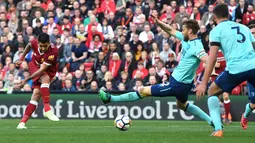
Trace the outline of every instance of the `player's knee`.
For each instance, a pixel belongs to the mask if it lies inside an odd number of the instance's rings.
[[[150,92],[148,87],[142,87],[138,88],[138,90],[139,94],[143,97],[150,96]]]
[[[47,75],[43,75],[41,78],[41,83],[50,83],[50,77]]]
[[[225,92],[224,94],[223,92],[223,97],[224,101],[230,100],[229,99],[229,94]]]
[[[31,98],[32,102],[33,101],[39,102],[41,95],[39,94],[33,94]]]
[[[250,102],[250,107],[253,109],[255,109],[255,104],[251,103]]]
[[[179,102],[177,99],[176,103],[178,108],[182,110],[185,110],[186,108],[186,103]]]

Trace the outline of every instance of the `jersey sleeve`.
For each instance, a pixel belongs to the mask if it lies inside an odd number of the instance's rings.
[[[54,52],[47,54],[47,56],[45,58],[44,64],[48,65],[46,66],[52,66],[50,65],[56,64],[58,55],[56,50],[55,52],[54,50]]]
[[[210,32],[209,37],[210,45],[212,46],[216,46],[220,47],[221,46],[220,41],[220,35],[219,30],[217,30],[216,28],[214,29]]]
[[[181,40],[184,40],[184,36],[183,35],[180,31],[176,31],[175,37]]]
[[[200,43],[200,44],[196,46],[196,47],[193,51],[193,55],[200,59],[204,56],[207,55],[207,54],[204,49],[202,43]]]
[[[37,47],[38,49],[38,43],[36,39],[34,39],[30,41],[31,45],[33,51],[38,50]]]

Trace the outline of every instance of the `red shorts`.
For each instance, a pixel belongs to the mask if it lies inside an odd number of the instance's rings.
[[[45,71],[45,72],[38,76],[34,78],[33,79],[33,84],[32,88],[40,88],[41,84],[40,78],[44,75],[48,75],[50,78],[51,81],[55,76],[55,73]],[[36,72],[36,71],[40,69],[40,68],[41,67],[36,64],[32,62],[30,62],[29,65],[29,71],[30,75],[31,75]]]

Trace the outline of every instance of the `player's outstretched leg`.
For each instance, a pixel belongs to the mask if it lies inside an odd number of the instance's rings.
[[[201,119],[206,121],[210,126],[214,127],[214,125],[212,121],[212,118],[197,106],[196,105],[187,103],[188,102],[183,103],[177,100],[177,104],[178,108],[179,108]]]
[[[129,92],[124,94],[118,95],[112,95],[103,91],[104,90],[100,90],[99,93],[99,97],[105,105],[106,104],[112,102],[126,102],[135,101],[141,99],[141,97],[138,91],[136,92]]]
[[[213,136],[218,137],[222,137],[223,135],[221,119],[220,114],[220,105],[218,96],[216,96],[216,93],[220,93],[221,91],[221,89],[213,82],[210,87],[208,91],[209,96],[208,101],[208,106],[211,118],[212,118],[215,128],[215,131],[210,135]]]
[[[145,86],[147,87],[142,87],[137,90],[139,91],[133,92],[129,92],[124,94],[118,95],[112,95],[108,93],[107,93],[102,90],[99,91],[99,97],[105,105],[106,104],[112,102],[129,102],[138,100],[143,98],[147,96],[151,96],[151,86]]]
[[[223,94],[224,105],[225,113],[225,120],[224,120],[226,124],[231,124],[232,123],[232,119],[228,117],[232,116],[230,115],[230,111],[231,103],[229,97],[229,93],[225,92]]]
[[[48,75],[45,75],[41,77],[41,83],[42,83],[40,88],[40,92],[42,96],[43,101],[44,109],[43,115],[49,119],[49,120],[54,121],[59,121],[59,119],[52,111],[50,107],[50,92],[49,87],[50,79]]]
[[[27,127],[25,125],[26,123],[29,119],[33,113],[35,111],[38,104],[38,102],[36,101],[31,100],[27,106],[25,110],[24,116],[23,117],[17,127],[17,129],[27,129]]]
[[[33,113],[36,109],[41,96],[40,93],[39,89],[37,88],[35,88],[33,92],[33,94],[30,101],[25,110],[24,115],[19,124],[17,127],[17,129],[27,129],[27,127],[25,125],[26,123],[29,119]]]
[[[247,119],[251,112],[255,109],[255,105],[254,102],[255,104],[255,99],[254,94],[255,96],[255,90],[254,86],[250,85],[252,84],[247,83],[248,91],[248,92],[250,103],[247,104],[245,110],[245,111],[242,115],[241,121],[241,125],[244,130],[246,130],[248,126],[248,119]]]

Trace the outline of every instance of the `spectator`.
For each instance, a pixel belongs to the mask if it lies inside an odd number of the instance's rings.
[[[194,7],[190,17],[190,19],[194,19],[195,20],[199,22],[197,23],[200,23],[201,17],[200,13],[199,12],[197,7]]]
[[[73,86],[71,80],[67,79],[65,81],[65,87],[61,90],[64,91],[76,91],[75,87]]]
[[[146,51],[143,51],[141,55],[140,63],[141,61],[146,69],[147,69],[152,65],[150,60]]]
[[[85,42],[86,40],[86,36],[87,32],[85,30],[85,26],[82,24],[80,24],[78,30],[77,32],[76,30],[76,35],[75,33],[76,37],[80,38],[82,42]]]
[[[156,76],[150,76],[149,79],[149,86],[151,86],[157,84]]]
[[[116,11],[116,6],[114,0],[104,0],[101,5],[101,8],[104,13],[105,14],[109,14],[111,12],[115,13]]]
[[[81,42],[80,38],[77,38],[76,36],[74,43],[75,43],[72,47],[72,56],[71,67],[71,71],[76,71],[74,70],[78,68],[78,64],[79,65],[86,60],[88,54],[88,50],[86,46],[84,45],[86,44],[81,43]]]
[[[155,57],[159,56],[160,54],[160,52],[158,46],[156,42],[152,43],[152,50],[149,55],[151,60],[151,64],[154,65],[155,65]]]
[[[234,20],[235,16],[235,9],[237,8],[236,1],[234,0],[230,0],[230,2],[228,6],[229,12],[229,13],[232,18],[231,20]]]
[[[70,30],[66,28],[63,30],[63,32],[61,36],[61,43],[66,44],[70,43],[69,42],[69,39],[68,39],[70,36]]]
[[[142,79],[138,78],[140,79],[136,79],[135,84],[135,85],[132,89],[132,90],[137,91],[139,91],[137,90],[143,86]]]
[[[198,8],[200,15],[203,16],[205,12],[209,11],[208,10],[208,6],[206,5],[206,1],[204,0],[199,0],[199,4],[200,6]]]
[[[136,75],[137,72],[139,71],[141,73],[141,77],[138,78],[140,78],[144,79],[148,74],[148,71],[144,66],[143,62],[138,62],[137,67],[137,69],[133,71],[132,78],[134,78],[132,79],[137,78]]]
[[[60,30],[60,26],[54,22],[54,17],[52,16],[48,18],[48,24],[47,22],[48,29],[47,34],[51,35],[52,34],[55,27],[59,30]]]
[[[127,42],[131,42],[133,39],[133,37],[134,35],[138,35],[140,33],[137,31],[137,27],[134,23],[130,22],[130,30],[127,34],[126,40]]]
[[[107,19],[103,19],[102,26],[102,30],[101,30],[103,34],[105,40],[112,40],[110,39],[114,38],[114,33],[112,28],[111,25],[108,25],[108,20]]]
[[[22,52],[23,54],[24,48],[24,44],[20,43],[18,47],[18,51],[14,54],[13,63],[14,63],[18,60],[20,59]]]
[[[15,64],[14,63],[10,63],[9,66],[9,70],[6,72],[4,81],[5,83],[8,79],[10,73],[11,74],[15,77],[13,78],[17,77],[18,73],[18,71],[15,67]]]
[[[98,85],[96,81],[92,81],[90,86],[90,90],[89,91],[97,92],[98,90]]]
[[[135,50],[135,60],[138,61],[141,59],[142,52],[144,51],[144,48],[142,43],[138,43],[137,46],[137,48]]]
[[[75,85],[75,88],[79,91],[85,90],[85,87],[82,83],[82,82],[84,79],[82,76],[82,71],[80,70],[76,70],[74,76],[74,78],[72,80],[72,85]]]
[[[116,43],[118,44],[116,44],[117,48],[121,50],[121,52],[123,52],[124,46],[126,40],[126,36],[124,35],[120,35],[120,41]]]
[[[99,83],[101,83],[100,87],[104,86],[105,85],[107,81],[111,81],[115,86],[115,81],[111,72],[109,71],[108,70],[105,74],[103,80]]]
[[[123,71],[122,71],[120,75],[121,75],[121,78],[117,81],[117,85],[120,85],[118,84],[123,83],[124,84],[126,89],[127,89],[131,88],[129,87],[130,85],[130,81],[128,77],[129,77],[127,72]]]
[[[66,65],[66,63],[69,63],[71,61],[72,57],[72,53],[73,41],[73,37],[72,36],[69,36],[68,40],[69,39],[67,44],[64,44],[63,51],[63,58],[60,59],[60,62]]]
[[[239,0],[239,4],[235,10],[235,19],[234,17],[235,22],[239,23],[243,23],[242,18],[243,20],[243,15],[247,12],[248,6],[248,4],[244,1],[246,0]]]
[[[100,36],[101,35],[95,34],[93,37],[93,41],[91,41],[88,48],[88,52],[91,54],[92,54],[96,55],[99,51],[102,46],[102,40]]]
[[[120,68],[121,62],[119,54],[116,52],[114,54],[113,52],[112,59],[111,61],[110,59],[109,66],[109,70],[112,74],[115,79],[118,75],[118,73]]]
[[[170,47],[168,43],[164,43],[163,47],[163,51],[161,52],[160,53],[160,59],[164,61],[164,62],[168,61],[168,56],[170,53],[174,55],[176,58],[175,52],[174,54],[174,50],[173,52],[172,49]]]
[[[92,26],[96,26],[96,31],[101,32],[102,32],[102,29],[101,24],[96,21],[96,16],[95,15],[91,15],[90,18],[90,23],[85,27],[85,31],[88,33],[90,33],[92,30]]]
[[[131,52],[132,53],[131,49],[128,43],[125,43],[123,48],[124,50],[125,51],[121,52],[121,60],[125,60],[125,56],[127,52]]]
[[[164,74],[162,78],[162,83],[168,83],[169,81],[169,75],[168,74]]]
[[[9,75],[8,73],[7,80],[5,81],[4,88],[8,90],[9,90],[13,89],[14,83],[14,76],[11,72]]]
[[[172,21],[175,17],[175,12],[174,14],[173,10],[171,6],[167,6],[165,12],[166,13],[164,13],[160,16],[160,20],[162,21],[166,21],[170,19],[172,19]]]
[[[175,55],[172,53],[171,52],[168,56],[169,60],[165,63],[165,66],[170,73],[172,73],[174,69],[178,64],[178,62],[174,59],[176,59]]]
[[[31,92],[32,90],[29,84],[25,84],[23,88],[20,90],[26,92]]]
[[[147,53],[151,53],[150,52],[152,49],[152,43],[155,42],[154,39],[152,32],[150,32],[146,35],[148,39],[144,44],[144,47],[147,52]]]
[[[126,88],[124,83],[119,83],[118,86],[118,90],[121,91],[126,91]],[[1,89],[0,88],[0,90],[1,90]]]
[[[85,83],[82,83],[86,89],[87,90],[91,88],[88,86],[90,86],[92,81],[96,81],[95,77],[94,76],[94,72],[91,70],[87,70],[89,71],[86,71]]]
[[[37,36],[42,33],[42,24],[40,20],[41,19],[36,19],[35,23],[36,21],[36,26],[34,27],[33,34],[35,34]]]
[[[144,85],[149,85],[149,77],[151,76],[155,76],[158,83],[160,80],[160,78],[157,73],[155,67],[152,67],[152,66],[148,68],[149,74],[145,77],[143,81]]]
[[[127,52],[125,56],[125,59],[122,63],[120,69],[120,71],[124,71],[129,73],[133,73],[134,69],[135,70],[137,63],[136,65],[136,61],[135,61],[131,52]],[[133,76],[130,74],[129,77],[130,78]]]
[[[242,23],[245,25],[248,25],[249,22],[255,19],[255,15],[254,8],[253,4],[248,4],[247,12],[245,13],[244,14],[242,19]]]
[[[11,33],[8,26],[5,26],[3,29],[3,34],[5,34],[8,40],[12,41],[14,37],[13,33]]]
[[[152,38],[154,38],[154,34],[150,31],[151,29],[150,25],[149,24],[145,24],[147,25],[144,25],[144,31],[140,33],[139,38],[139,40],[143,42],[144,43],[148,41],[148,36],[146,35],[151,34],[152,36]]]
[[[13,88],[9,90],[17,91],[21,91],[21,86],[19,84],[22,82],[20,80],[14,79],[13,84]]]
[[[209,11],[204,13],[201,20],[201,25],[207,25],[211,22],[209,21],[212,21],[213,16],[212,18],[214,6],[213,5],[209,5],[208,11],[209,9]]]
[[[133,16],[132,9],[128,8],[125,10],[125,16],[121,17],[123,16],[120,16],[118,22],[119,20],[119,25],[122,25],[120,26],[125,27],[129,29],[130,25],[133,20]],[[117,0],[120,1],[124,1],[122,0]]]
[[[46,18],[42,17],[41,11],[39,10],[38,9],[35,13],[35,17],[32,22],[32,27],[35,28],[37,24],[36,23],[36,19],[39,19],[41,23],[45,23],[45,19]]]
[[[13,55],[13,52],[12,54],[10,45],[6,45],[4,49],[4,51],[2,55],[2,60],[1,60],[3,64],[4,62],[5,61],[7,57],[11,57],[12,59]]]
[[[94,67],[93,68],[97,75],[98,71],[99,73],[101,69],[100,69],[102,65],[105,65],[106,64],[105,57],[105,56],[103,52],[99,52],[98,54],[98,58],[96,59],[94,63]]]
[[[59,36],[59,31],[57,27],[54,27],[53,30],[53,32],[50,36],[50,42],[54,44],[55,46],[56,42],[57,36]]]
[[[99,82],[103,81],[105,74],[107,71],[107,66],[106,65],[102,65],[100,71],[96,71],[96,75],[97,79]]]
[[[182,6],[180,6],[180,11],[177,13],[176,13],[174,21],[175,21],[181,25],[182,25],[182,18],[185,17],[189,17],[188,12],[187,14],[185,8],[182,4]]]
[[[158,75],[162,78],[163,75],[165,74],[169,74],[168,70],[164,67],[164,61],[163,60],[159,60],[157,64],[156,71]]]
[[[92,25],[94,26],[91,26],[91,30],[87,35],[86,46],[88,47],[89,46],[91,41],[93,41],[93,36],[96,35],[100,35],[101,41],[104,41],[103,34],[102,33],[97,31],[96,26]]]
[[[112,81],[106,81],[105,86],[101,89],[108,91],[113,91],[114,89]]]
[[[162,37],[157,41],[158,43],[157,42],[160,51],[164,50],[163,49],[164,43],[168,43],[171,48],[173,44],[173,42],[170,38],[170,35],[168,33],[164,32],[163,31]]]
[[[71,32],[72,34],[73,37],[79,29],[79,26],[81,23],[79,18],[75,18],[74,20],[74,24],[73,24]]]
[[[11,33],[16,33],[18,26],[18,20],[16,15],[14,13],[13,15],[12,13],[11,18],[8,23],[8,27]]]

